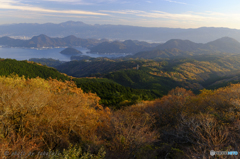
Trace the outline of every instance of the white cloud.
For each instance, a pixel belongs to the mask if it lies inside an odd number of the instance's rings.
[[[83,5],[92,5],[100,3],[110,3],[117,2],[117,0],[42,0],[45,1],[50,1],[62,3],[76,4]]]
[[[94,12],[78,10],[59,10],[47,9],[39,7],[29,6],[31,5],[25,5],[18,2],[20,1],[8,0],[10,1],[0,0],[0,9],[15,10],[29,11],[36,12],[54,13],[56,13],[71,14],[88,15],[98,15],[105,16],[108,14]]]
[[[145,1],[148,3],[152,3],[152,1]]]
[[[186,5],[188,3],[181,2],[170,0],[163,0],[165,1],[173,3],[183,4]]]
[[[135,14],[136,15],[140,13],[147,13],[145,11],[135,10],[122,10],[116,11],[104,10],[100,10],[100,12],[108,13],[121,14]]]
[[[199,14],[189,12],[189,13],[176,14],[159,11],[153,11],[149,12],[137,10],[127,10],[113,11],[101,10],[99,11],[105,13],[122,14],[130,14],[141,17],[152,18],[159,18],[171,20],[176,20],[181,21],[179,20],[196,21],[203,21],[210,20],[215,18],[217,18],[213,16],[218,14],[216,13],[207,13],[203,14],[197,13]],[[212,16],[209,16],[210,15]]]
[[[240,28],[240,14],[228,14],[217,12],[205,11],[207,12],[192,12],[190,11],[182,13],[171,13],[160,11],[152,11],[130,10],[109,11],[107,10],[100,10],[100,12],[111,14],[112,17],[115,17],[115,19],[121,19],[121,22],[127,24],[131,25],[131,24],[140,26],[165,27],[189,28],[196,28],[205,26],[210,27],[223,27]],[[123,14],[124,16],[125,21],[123,21]],[[145,19],[145,21],[143,20],[141,19]]]

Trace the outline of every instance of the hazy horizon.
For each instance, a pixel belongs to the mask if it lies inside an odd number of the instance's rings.
[[[233,29],[240,30],[240,27],[239,29],[227,27],[214,27],[208,26],[210,27],[204,26],[202,26],[194,28],[187,28],[171,27],[149,27],[151,26],[147,27],[134,25],[114,24],[100,24],[94,23],[96,24],[90,24],[83,21],[78,21],[70,20],[66,20],[68,21],[56,22],[57,23],[51,22],[35,23],[28,22],[18,23],[12,23],[0,24],[0,26],[9,25],[24,24],[41,24],[39,25],[44,24],[60,24],[68,22],[81,22],[88,25],[94,26],[99,25],[103,26],[104,25],[109,25],[118,26],[116,25],[122,26],[120,25],[125,26],[141,27],[146,28],[163,28],[178,29],[183,29],[183,30],[187,29],[185,30],[189,29],[193,29],[208,28],[222,28]]]

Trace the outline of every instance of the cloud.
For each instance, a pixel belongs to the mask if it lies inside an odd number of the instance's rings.
[[[92,5],[102,3],[110,3],[117,2],[117,0],[42,0],[45,1],[49,1],[63,3],[75,4],[84,5]]]
[[[39,7],[36,7],[28,5],[21,4],[19,1],[10,0],[6,2],[7,1],[1,0],[0,1],[0,9],[15,10],[29,11],[36,12],[54,13],[56,13],[71,14],[88,15],[94,15],[105,16],[108,14],[94,12],[78,10],[59,10],[47,9]]]
[[[135,10],[122,10],[116,11],[104,10],[100,10],[100,12],[108,13],[121,14],[135,14],[136,15],[140,13],[147,13],[145,11]]]
[[[187,3],[175,1],[169,0],[163,0],[165,1],[173,3],[183,4],[186,5]]]
[[[152,3],[152,1],[145,1],[148,3]]]
[[[192,12],[176,14],[164,12],[162,11],[153,11],[149,12],[138,10],[125,10],[115,11],[101,10],[99,11],[105,13],[122,14],[131,14],[139,17],[152,18],[164,19],[173,20],[184,21],[182,20],[189,21],[204,21],[209,20],[216,19],[216,16],[214,16],[219,14],[215,13],[206,13],[200,14],[202,13],[196,13]]]
[[[196,28],[205,26],[212,27],[224,27],[239,28],[240,24],[240,20],[239,18],[240,14],[226,13],[208,11],[202,12],[194,12],[190,11],[182,13],[171,13],[160,11],[155,10],[151,11],[131,10],[119,10],[115,11],[101,10],[99,12],[107,13],[109,14],[116,19],[121,19],[121,22],[125,24],[131,25],[131,24],[135,25],[153,27],[167,27],[188,28]],[[123,14],[124,16],[125,21],[123,21]]]

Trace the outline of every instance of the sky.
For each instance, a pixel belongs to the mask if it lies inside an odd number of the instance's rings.
[[[225,27],[229,28],[240,29],[240,0],[0,0],[0,25],[4,24],[21,23],[60,23],[68,21],[81,21],[88,24],[103,24],[126,25],[149,27],[189,28],[210,27]]]

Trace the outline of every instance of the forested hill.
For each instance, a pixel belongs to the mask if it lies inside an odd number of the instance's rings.
[[[90,76],[97,77],[102,77],[110,79],[124,86],[140,89],[148,89],[157,91],[158,94],[165,94],[174,87],[179,86],[189,89],[196,90],[200,90],[204,88],[207,88],[215,84],[219,84],[233,80],[239,78],[240,60],[240,55],[230,54],[221,54],[217,53],[212,55],[197,55],[191,56],[187,58],[165,59],[148,60],[142,59],[115,60],[103,59],[95,59],[90,62],[82,61],[74,61],[65,63],[56,67],[59,71],[75,77],[86,77]],[[139,66],[139,70],[137,70],[137,66]]]
[[[39,77],[45,79],[47,79],[51,77],[52,79],[56,79],[64,81],[70,79],[69,77],[59,72],[54,68],[43,66],[40,64],[32,62],[26,61],[20,61],[9,59],[1,59],[0,62],[0,75],[3,76],[7,76],[12,74],[16,74],[20,76],[24,76],[27,78],[34,78]]]
[[[90,49],[91,52],[94,53],[98,52],[99,53],[136,53],[140,51],[145,51],[154,49],[158,44],[156,43],[151,43],[135,41],[129,40],[127,40],[123,42],[118,41],[110,42],[105,42],[98,44],[98,45],[91,48]]]
[[[109,106],[113,108],[118,109],[122,106],[130,105],[135,103],[140,100],[152,100],[156,98],[160,97],[160,95],[153,91],[144,89],[141,90],[123,86],[113,81],[108,79],[98,78],[72,78],[59,72],[54,68],[49,67],[36,63],[29,61],[20,61],[8,59],[0,59],[0,76],[8,76],[13,74],[17,74],[19,76],[25,76],[25,78],[34,78],[39,77],[44,79],[48,79],[50,78],[59,80],[64,81],[68,81],[73,80],[79,89],[80,88],[85,92],[90,92],[95,93],[101,98],[100,103],[105,106]]]
[[[91,62],[85,61],[84,60],[80,61],[75,61],[67,62],[57,66],[55,67],[61,72],[66,73],[71,76],[78,77],[87,77],[93,75],[99,74],[100,75],[106,73],[112,72],[114,71],[128,69],[132,69],[137,66],[137,64],[141,63],[141,61],[134,61],[136,60],[128,61],[117,61],[105,58],[95,58],[97,59],[92,59]]]

